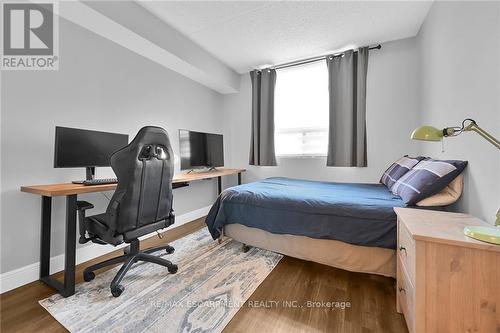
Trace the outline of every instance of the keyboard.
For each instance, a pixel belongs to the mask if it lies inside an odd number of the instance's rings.
[[[99,179],[85,180],[81,183],[86,186],[96,185],[113,184],[118,182],[116,178],[108,178],[104,179]]]

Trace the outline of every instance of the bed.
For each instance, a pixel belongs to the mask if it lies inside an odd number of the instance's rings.
[[[227,189],[217,199],[205,220],[213,239],[226,236],[246,244],[267,249],[305,260],[309,260],[352,271],[371,273],[395,277],[396,217],[393,208],[406,206],[400,197],[393,194],[383,184],[369,184],[322,182],[278,177],[274,177]]]

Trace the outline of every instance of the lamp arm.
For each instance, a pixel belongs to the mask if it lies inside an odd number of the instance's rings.
[[[477,133],[483,137],[485,139],[492,144],[498,149],[500,149],[500,141],[498,140],[489,133],[481,128],[475,122],[471,122],[468,126],[463,129],[463,131],[473,131]]]

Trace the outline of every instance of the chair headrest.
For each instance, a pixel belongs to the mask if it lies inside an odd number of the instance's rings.
[[[153,126],[146,126],[141,128],[135,137],[128,145],[117,151],[111,156],[112,164],[113,165],[113,161],[125,154],[135,154],[139,160],[143,161],[155,158],[162,160],[170,158],[172,154],[169,136],[164,128]]]

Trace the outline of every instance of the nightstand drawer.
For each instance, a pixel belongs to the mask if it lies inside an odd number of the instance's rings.
[[[411,332],[415,332],[415,293],[414,288],[401,262],[398,265],[398,273],[397,290],[396,290],[399,303],[405,317],[409,331]]]
[[[404,266],[408,274],[409,280],[415,285],[415,258],[416,254],[415,249],[415,242],[411,236],[411,235],[403,223],[400,220],[398,223],[398,244],[397,248],[398,256],[401,262]]]

